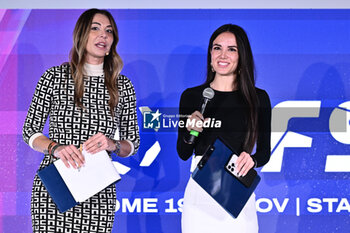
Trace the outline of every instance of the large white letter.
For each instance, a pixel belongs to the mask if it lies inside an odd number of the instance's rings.
[[[350,144],[350,101],[340,104],[337,109],[336,107],[333,111],[330,117],[329,122],[329,128],[330,132],[334,139],[344,144]],[[325,168],[325,172],[350,172],[350,155],[327,155],[326,165]]]
[[[129,199],[125,198],[123,198],[122,201],[122,212],[125,213],[127,212],[127,210],[131,213],[135,212],[135,209],[137,213],[140,213],[141,211],[141,199],[139,198],[135,198],[132,205],[131,204]]]
[[[271,144],[272,152],[270,160],[261,170],[263,172],[280,172],[282,165],[284,148],[289,147],[311,147],[312,142],[312,138],[298,133],[292,132],[286,132],[288,127],[288,123],[291,118],[300,118],[319,117],[319,113],[321,101],[285,101],[276,105],[272,110],[271,135]]]

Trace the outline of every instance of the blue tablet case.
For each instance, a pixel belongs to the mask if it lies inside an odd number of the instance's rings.
[[[39,170],[37,174],[39,176],[51,197],[60,212],[61,213],[65,213],[64,212],[78,204],[75,200],[55,166],[54,163],[52,163],[46,167]]]
[[[219,138],[210,146],[192,174],[192,178],[210,195],[229,213],[236,219],[259,183],[261,178],[256,174],[252,183],[249,187],[245,186],[225,168],[232,155],[234,152]]]

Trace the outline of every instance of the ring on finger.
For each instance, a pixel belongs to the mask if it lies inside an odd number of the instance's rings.
[[[100,148],[102,144],[101,142],[98,142],[97,145],[98,148]]]

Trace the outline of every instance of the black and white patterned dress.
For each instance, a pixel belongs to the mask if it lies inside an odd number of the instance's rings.
[[[119,139],[128,141],[132,148],[132,153],[136,153],[139,146],[139,135],[136,110],[136,98],[133,86],[129,79],[121,74],[118,78],[119,99],[114,118],[110,115],[109,94],[104,82],[104,75],[84,77],[84,93],[82,101],[84,109],[74,106],[74,84],[68,64],[48,69],[38,82],[23,128],[23,140],[30,145],[37,136],[41,135],[46,121],[49,115],[49,138],[57,143],[65,145],[73,144],[77,147],[89,138],[99,132],[110,138],[114,137],[117,127],[119,131]],[[66,233],[73,232],[111,232],[114,219],[116,203],[116,194],[115,185],[111,185],[86,201],[69,210],[63,214],[59,213],[37,174],[34,179],[31,201],[31,209],[33,232],[62,232]],[[39,166],[43,168],[54,161],[53,156],[46,155]]]

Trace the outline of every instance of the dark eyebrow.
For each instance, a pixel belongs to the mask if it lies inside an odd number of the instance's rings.
[[[92,24],[96,24],[100,26],[101,26],[101,24],[97,22],[92,22]],[[105,26],[108,27],[112,27],[112,25],[107,25],[109,26]]]
[[[227,46],[230,48],[237,48],[237,46],[235,45],[231,45],[233,46]],[[213,46],[217,46],[222,47],[220,44],[213,44]]]

